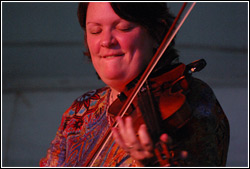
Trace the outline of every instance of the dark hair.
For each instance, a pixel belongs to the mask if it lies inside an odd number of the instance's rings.
[[[116,14],[122,18],[128,21],[136,23],[144,27],[153,38],[160,44],[173,22],[174,16],[170,13],[166,3],[157,3],[143,2],[145,3],[137,2],[132,2],[128,3],[122,2],[119,3],[115,2],[110,2],[111,5]],[[86,12],[87,14],[88,3],[79,3],[77,15],[78,15],[79,22],[84,31],[86,32]],[[173,40],[169,46],[160,62],[165,62],[168,54],[168,58],[171,62],[179,57],[175,48],[174,47],[175,41]],[[84,54],[90,58],[90,54],[87,46],[86,37],[86,33],[85,33],[84,37],[85,43],[87,50]],[[154,52],[156,52],[156,48]]]

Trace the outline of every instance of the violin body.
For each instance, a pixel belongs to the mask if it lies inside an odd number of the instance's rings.
[[[191,115],[191,111],[187,102],[186,97],[184,93],[188,91],[188,84],[186,79],[184,75],[185,69],[185,64],[181,64],[172,70],[164,73],[156,77],[149,78],[147,82],[141,89],[137,96],[134,100],[132,104],[126,113],[125,116],[129,115],[133,118],[135,131],[138,131],[139,126],[144,123],[147,125],[150,134],[152,139],[155,143],[159,140],[159,136],[164,132],[171,133],[175,131],[182,126],[187,122]],[[114,103],[110,106],[109,111],[109,115],[113,117],[117,116],[120,109],[126,99],[126,96],[130,94],[130,90],[129,90],[122,93]]]

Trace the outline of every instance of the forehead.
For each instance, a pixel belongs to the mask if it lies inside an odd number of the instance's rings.
[[[114,11],[111,6],[110,3],[106,2],[90,2],[88,6],[86,18],[86,21],[93,21],[91,20],[100,21],[104,21],[108,19],[116,19],[120,18]]]

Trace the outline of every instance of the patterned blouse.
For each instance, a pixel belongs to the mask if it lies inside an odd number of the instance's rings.
[[[187,98],[192,110],[192,117],[188,124],[180,131],[179,137],[172,140],[172,143],[169,147],[170,153],[172,157],[172,161],[171,165],[176,166],[225,166],[226,162],[229,143],[229,126],[228,121],[212,90],[206,83],[194,78]],[[109,104],[109,96],[111,91],[109,87],[105,87],[100,89],[90,91],[77,98],[67,111],[63,114],[61,123],[54,139],[51,143],[46,156],[40,160],[40,166],[86,166],[89,159],[92,156],[94,147],[99,143],[104,134],[109,129],[109,118],[107,118],[107,111]],[[130,166],[135,167],[137,163],[111,138],[103,150],[94,164],[94,166],[111,167],[126,167]],[[180,152],[183,150],[187,151],[188,155],[186,159],[180,158]]]

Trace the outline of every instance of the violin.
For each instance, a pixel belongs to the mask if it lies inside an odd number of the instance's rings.
[[[132,116],[135,131],[139,131],[138,130],[141,124],[146,124],[149,134],[152,140],[155,145],[155,153],[157,156],[157,163],[158,161],[161,167],[169,163],[168,159],[170,158],[166,145],[163,143],[158,142],[160,136],[164,133],[168,133],[171,137],[175,137],[176,132],[186,124],[188,123],[192,116],[192,111],[186,98],[186,94],[188,93],[189,89],[189,85],[191,78],[192,73],[202,70],[206,66],[206,62],[204,59],[200,59],[191,63],[187,65],[182,64],[178,64],[175,68],[169,71],[165,72],[157,73],[157,76],[150,77],[143,86],[124,115],[124,117],[128,116]],[[130,89],[119,94],[117,99],[113,102],[109,108],[109,112],[108,112],[111,117],[116,117],[126,100],[128,95],[130,95],[131,89]],[[164,154],[165,159],[162,158],[162,154]]]
[[[138,131],[139,126],[144,123],[146,124],[149,134],[155,145],[155,152],[159,165],[162,166],[169,164],[170,155],[168,152],[167,146],[158,142],[159,136],[165,132],[171,135],[172,134],[188,122],[191,117],[192,112],[190,107],[186,100],[185,92],[188,91],[188,80],[190,75],[194,72],[201,70],[206,64],[204,60],[196,61],[188,65],[180,64],[170,71],[160,71],[156,76],[151,73],[174,37],[193,8],[195,4],[193,2],[182,20],[177,25],[177,23],[185,8],[188,3],[184,3],[182,7],[169,30],[155,54],[145,70],[136,84],[132,89],[128,89],[120,93],[117,98],[110,106],[108,112],[110,116],[114,117],[119,116],[124,117],[129,115],[136,121],[135,131]],[[87,166],[93,166],[100,153],[111,137],[111,128],[110,128],[96,147],[93,154],[87,162]],[[114,122],[111,127],[116,127],[118,123]]]

